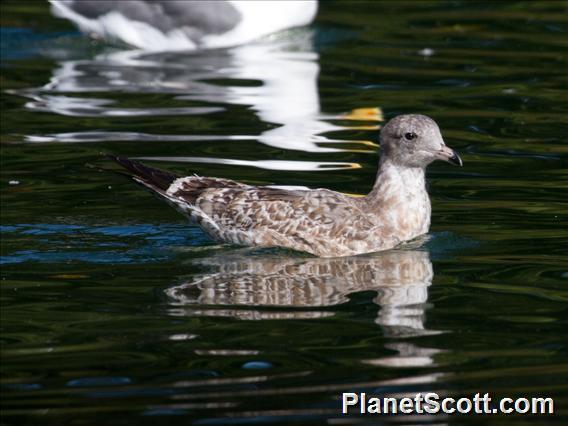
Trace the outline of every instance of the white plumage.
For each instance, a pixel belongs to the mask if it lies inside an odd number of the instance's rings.
[[[317,10],[317,0],[257,0],[253,1],[225,0],[211,0],[207,1],[191,0],[137,0],[119,1],[97,0],[50,0],[54,15],[71,20],[83,33],[113,41],[120,41],[139,49],[154,51],[186,50],[228,47],[246,43],[262,37],[285,29],[309,24],[315,17]]]

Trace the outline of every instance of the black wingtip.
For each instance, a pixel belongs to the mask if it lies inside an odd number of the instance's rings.
[[[106,156],[120,165],[130,173],[130,176],[144,182],[146,184],[166,191],[173,182],[180,177],[169,172],[149,167],[137,161],[124,157],[109,155]]]

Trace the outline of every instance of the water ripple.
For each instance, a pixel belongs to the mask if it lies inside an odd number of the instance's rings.
[[[4,251],[13,244],[20,244],[31,237],[43,237],[34,249],[14,250],[1,256],[0,264],[13,264],[30,262],[49,263],[85,262],[92,263],[137,263],[154,262],[169,259],[178,247],[201,246],[209,240],[197,228],[184,225],[154,225],[146,224],[123,226],[98,226],[55,224],[20,224],[11,226],[1,226],[0,231],[3,235]]]

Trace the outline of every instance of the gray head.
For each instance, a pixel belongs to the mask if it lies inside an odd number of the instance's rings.
[[[462,166],[462,160],[455,151],[445,145],[438,126],[434,120],[427,116],[411,114],[413,115],[400,115],[390,120],[382,129],[380,133],[380,143],[383,160],[388,159],[398,165],[409,167],[425,167],[435,160],[443,160],[452,164]]]

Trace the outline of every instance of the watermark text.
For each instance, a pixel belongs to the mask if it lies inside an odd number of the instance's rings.
[[[346,392],[342,394],[342,414],[435,414],[439,413],[450,414],[511,414],[515,413],[522,414],[554,414],[554,401],[551,397],[511,398],[507,397],[493,400],[488,393],[483,394],[477,393],[471,397],[454,398],[450,397],[441,397],[436,393],[418,393],[413,397],[405,397],[399,398],[370,396],[365,393]]]

